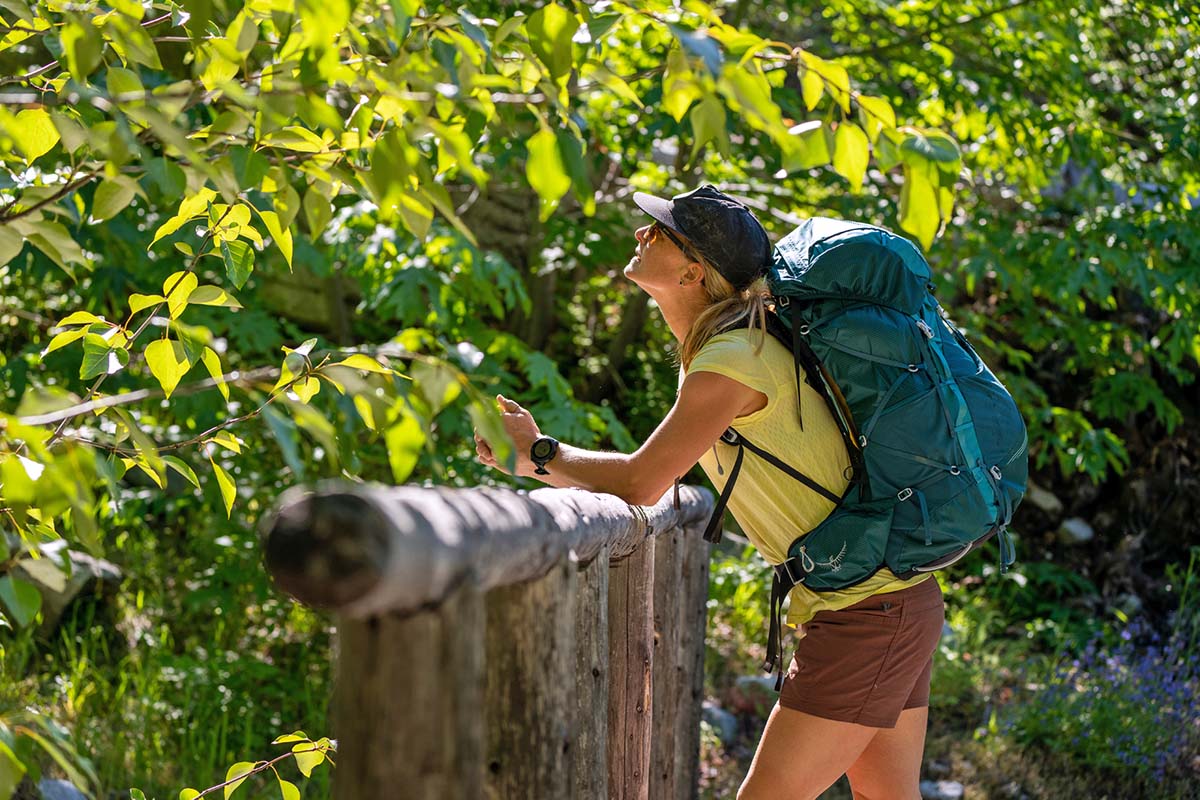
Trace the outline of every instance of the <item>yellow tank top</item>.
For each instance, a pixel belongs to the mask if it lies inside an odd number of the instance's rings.
[[[801,385],[800,407],[803,412],[803,431],[798,413],[796,373],[792,353],[768,334],[756,355],[760,335],[746,328],[717,335],[706,342],[686,372],[681,370],[680,384],[688,372],[706,371],[724,375],[766,395],[766,407],[734,420],[732,428],[755,444],[839,495],[846,490],[849,458],[835,420],[820,395],[804,381]],[[813,529],[833,510],[833,503],[746,450],[738,479],[727,507],[768,564],[782,563],[793,540]],[[845,590],[815,592],[797,584],[790,593],[786,623],[792,627],[806,623],[817,611],[842,609],[875,594],[908,588],[931,576],[925,574],[903,582],[885,567],[869,579]],[[700,465],[718,492],[722,491],[736,458],[737,448],[718,441],[700,460]]]

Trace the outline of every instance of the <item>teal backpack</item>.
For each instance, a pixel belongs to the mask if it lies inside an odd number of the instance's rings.
[[[774,567],[766,669],[770,673],[779,660],[780,620],[783,601],[797,583],[817,591],[840,590],[862,582],[885,566],[902,579],[951,565],[995,535],[999,541],[1001,570],[1012,564],[1014,553],[1006,528],[1025,491],[1028,469],[1026,428],[1011,396],[948,318],[933,296],[930,267],[914,244],[879,227],[827,218],[811,218],[777,244],[768,282],[776,307],[767,329],[789,347],[795,359],[798,382],[802,366],[810,384],[823,396],[839,426],[851,459],[848,488],[840,497],[728,428],[721,440],[739,450],[704,537],[719,542],[721,521],[746,449],[837,504],[829,517],[791,543],[786,561]]]

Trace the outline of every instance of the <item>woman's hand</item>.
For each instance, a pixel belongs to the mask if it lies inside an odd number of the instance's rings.
[[[516,457],[516,476],[527,476],[533,474],[534,466],[530,458],[530,449],[533,441],[541,435],[540,431],[531,413],[515,402],[500,395],[496,396],[502,414],[501,418],[505,428],[514,445]],[[489,443],[475,432],[475,440],[478,460],[484,465],[506,472],[505,468],[497,460]]]

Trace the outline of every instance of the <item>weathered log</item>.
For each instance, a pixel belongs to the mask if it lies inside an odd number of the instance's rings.
[[[677,757],[681,772],[678,783],[678,800],[696,800],[699,796],[699,773],[700,727],[704,686],[705,641],[707,628],[707,603],[709,580],[710,557],[709,544],[702,538],[702,524],[687,530],[683,540],[683,556],[681,566],[681,589],[684,596],[682,610],[685,616],[681,631],[680,648],[685,655],[685,674],[680,681],[680,689],[685,692],[677,721],[678,733],[676,737]]]
[[[542,578],[492,590],[487,597],[485,720],[487,729],[486,777],[487,796],[499,800],[519,800],[532,797],[573,799],[573,723],[575,707],[573,674],[576,664],[574,631],[577,564],[566,559]]]
[[[652,725],[653,605],[654,546],[651,540],[623,560],[611,563],[609,594],[610,692],[608,723],[608,750],[609,796],[618,800],[648,800]]]
[[[583,800],[608,797],[607,765],[609,654],[608,619],[609,567],[608,549],[606,544],[590,563],[580,569],[577,600],[575,607],[576,663],[574,678],[576,684],[575,707],[575,737],[572,749],[574,757],[575,796]]]
[[[541,577],[573,550],[579,563],[587,564],[606,543],[615,560],[629,554],[655,532],[702,521],[711,509],[712,495],[690,487],[681,488],[681,510],[672,509],[669,493],[653,507],[632,506],[613,496],[568,489],[545,489],[526,494],[500,489],[466,489],[376,486],[331,482],[312,489],[294,488],[283,494],[277,511],[264,519],[266,562],[278,586],[308,605],[336,610],[343,617],[361,618],[388,611],[405,611],[440,602],[460,581],[471,579],[481,591]]]
[[[365,620],[341,620],[338,627],[335,682],[332,714],[334,735],[339,740],[338,767],[333,781],[336,800],[357,800],[386,796],[399,786],[410,800],[481,800],[484,796],[484,668],[485,600],[469,582],[447,597],[440,606],[404,616],[388,614]]]
[[[654,632],[652,749],[651,756],[650,797],[671,800],[676,797],[680,768],[677,758],[677,744],[680,707],[685,695],[690,693],[690,686],[685,687],[685,658],[680,649],[681,637],[684,622],[683,605],[682,566],[684,533],[677,528],[655,537],[653,608]]]

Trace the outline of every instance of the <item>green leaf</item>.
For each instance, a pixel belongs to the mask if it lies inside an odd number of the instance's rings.
[[[393,370],[383,366],[373,358],[364,354],[353,354],[345,359],[327,366],[344,366],[362,370],[384,374],[393,374]]]
[[[429,405],[434,416],[458,397],[462,388],[457,370],[442,362],[430,363],[419,361],[413,363],[409,371],[415,386]]]
[[[0,798],[7,800],[14,794],[26,771],[25,766],[6,742],[0,741]],[[1,623],[0,627],[7,627]]]
[[[128,298],[131,314],[135,314],[146,308],[167,301],[164,296],[156,294],[152,295],[138,294],[134,293]]]
[[[273,211],[258,211],[259,215],[273,240],[280,250],[290,269],[292,265],[293,243],[292,235],[289,229],[283,226],[277,213]]]
[[[856,99],[858,103],[862,124],[871,143],[875,143],[881,131],[885,128],[894,128],[896,124],[895,114],[889,102],[883,98],[866,95],[859,95]]]
[[[560,199],[570,187],[571,179],[567,172],[560,152],[556,135],[549,128],[542,126],[527,142],[528,157],[526,164],[526,173],[529,184],[537,193],[541,199],[540,220],[545,221],[552,214]]]
[[[231,518],[231,511],[236,495],[236,486],[233,480],[227,471],[210,458],[210,464],[217,481],[219,489],[227,515],[227,519]]]
[[[193,800],[200,795],[200,792],[192,788],[183,788],[179,794],[179,800]]]
[[[332,210],[330,200],[314,183],[305,193],[302,204],[311,237],[314,242],[318,242],[325,229],[332,218]]]
[[[178,271],[170,275],[163,283],[163,291],[168,305],[170,319],[177,319],[187,307],[190,296],[197,286],[198,280],[194,273],[183,271]]]
[[[321,152],[325,147],[320,137],[308,129],[298,126],[288,126],[268,134],[260,140],[260,145],[266,147],[275,147],[295,152],[314,153]]]
[[[300,800],[300,793],[298,788],[292,783],[282,778],[278,778],[279,787],[281,792],[282,800]]]
[[[900,144],[901,159],[915,167],[920,166],[922,160],[937,163],[939,167],[956,174],[961,160],[961,152],[956,142],[948,135],[938,131],[907,127],[899,129],[907,135]]]
[[[286,464],[291,468],[294,478],[298,480],[303,480],[305,476],[305,465],[299,449],[299,437],[297,426],[290,419],[276,411],[272,405],[267,405],[262,407],[262,414],[278,444]],[[299,737],[287,741],[295,741],[304,737]],[[272,743],[279,743],[278,739]]]
[[[838,126],[835,135],[835,145],[833,157],[833,169],[849,181],[851,194],[859,194],[861,190],[869,159],[869,148],[867,134],[854,123],[843,120]]]
[[[932,244],[939,226],[938,205],[934,187],[920,170],[914,170],[906,164],[904,168],[904,182],[901,194],[900,217],[901,227],[906,231],[915,235],[924,249],[928,249]]]
[[[271,742],[271,744],[275,744],[295,742],[308,741],[308,738],[305,732],[301,730],[297,730],[290,734],[285,734],[278,737]]]
[[[825,83],[819,73],[809,64],[814,60],[819,63],[820,59],[805,52],[798,70],[799,76],[801,82],[802,96],[807,110],[811,111],[818,105],[824,92]]]
[[[385,443],[387,448],[389,464],[396,484],[401,484],[407,480],[416,464],[426,438],[420,423],[412,413],[402,413],[402,417],[385,431]]]
[[[39,591],[32,583],[3,574],[0,578],[0,599],[8,609],[12,618],[19,627],[25,627],[32,623],[41,607],[42,597]]]
[[[130,104],[144,99],[145,89],[137,73],[130,70],[118,67],[110,67],[107,71],[107,77],[106,82],[109,95],[115,101],[121,104]]]
[[[55,327],[65,327],[73,325],[89,325],[95,323],[102,323],[106,321],[91,312],[83,311],[77,311],[72,313],[55,323]]]
[[[96,221],[104,221],[112,218],[129,205],[135,195],[137,183],[122,176],[102,182],[98,187],[93,198],[93,205],[91,215]]]
[[[85,327],[80,327],[60,333],[53,337],[48,345],[40,354],[43,358],[48,354],[75,341],[84,337],[90,330]]]
[[[315,394],[319,392],[320,388],[320,382],[318,378],[310,375],[306,378],[299,380],[291,386],[291,391],[295,393],[301,402],[307,404]]]
[[[822,120],[813,120],[795,126],[788,131],[795,138],[795,145],[785,151],[783,165],[785,170],[790,172],[824,166],[831,162],[828,139]]]
[[[181,203],[179,210],[175,216],[169,219],[158,228],[152,241],[151,246],[162,238],[175,232],[192,219],[206,213],[208,206],[216,196],[215,191],[203,187],[198,193],[187,198]]]
[[[84,352],[80,370],[80,379],[89,380],[101,374],[113,374],[127,365],[129,357],[128,351],[123,347],[117,347],[108,339],[98,334],[88,333],[84,338]]]
[[[689,114],[694,138],[689,164],[694,163],[697,155],[704,145],[713,140],[717,142],[718,150],[723,153],[728,152],[728,144],[725,107],[715,96],[709,95],[693,108]]]
[[[100,34],[90,20],[77,18],[68,20],[62,29],[60,36],[64,56],[71,76],[81,84],[87,84],[87,78],[100,62],[103,45]]]
[[[24,244],[24,237],[16,231],[8,227],[0,226],[0,267],[7,265],[10,262],[22,251]]]
[[[188,297],[186,302],[193,304],[227,307],[234,309],[239,309],[243,308],[242,304],[233,296],[227,293],[218,286],[210,285],[197,286]]]
[[[40,156],[50,151],[60,141],[60,135],[48,112],[42,109],[25,109],[15,115],[15,123],[5,132],[12,136],[17,147],[25,158],[26,163],[30,164]]]
[[[130,788],[130,800],[146,800],[145,794],[139,789],[135,788]]]
[[[173,469],[187,480],[198,489],[201,487],[195,472],[188,464],[178,457],[167,455],[162,457],[165,464]]]
[[[211,441],[235,453],[242,454],[242,444],[240,440],[227,430],[223,430],[218,432],[211,437]]]
[[[219,357],[215,351],[206,346],[203,351],[201,359],[206,369],[214,380],[225,401],[229,402],[229,390],[226,382],[223,377],[223,372]]]
[[[572,13],[553,2],[539,9],[529,16],[525,23],[525,27],[531,48],[556,81],[569,73],[573,62],[572,39],[579,26],[579,21]]]
[[[146,346],[145,357],[149,368],[162,387],[168,399],[181,379],[190,369],[192,365],[187,358],[186,351],[182,343],[176,340],[159,339]]]
[[[230,280],[236,288],[241,289],[246,282],[254,267],[254,251],[248,243],[243,241],[222,241],[220,246],[223,259],[227,269],[227,274]]]
[[[225,780],[228,782],[224,789],[224,796],[226,800],[231,796],[234,792],[254,770],[255,764],[251,762],[238,762],[231,766],[227,771]]]
[[[681,121],[693,102],[704,94],[692,73],[686,57],[680,47],[673,47],[668,54],[662,85],[662,106],[677,122]]]
[[[296,744],[292,749],[297,766],[303,775],[307,778],[311,777],[311,773],[314,768],[322,763],[325,759],[325,754],[317,749],[313,744],[307,743]]]

